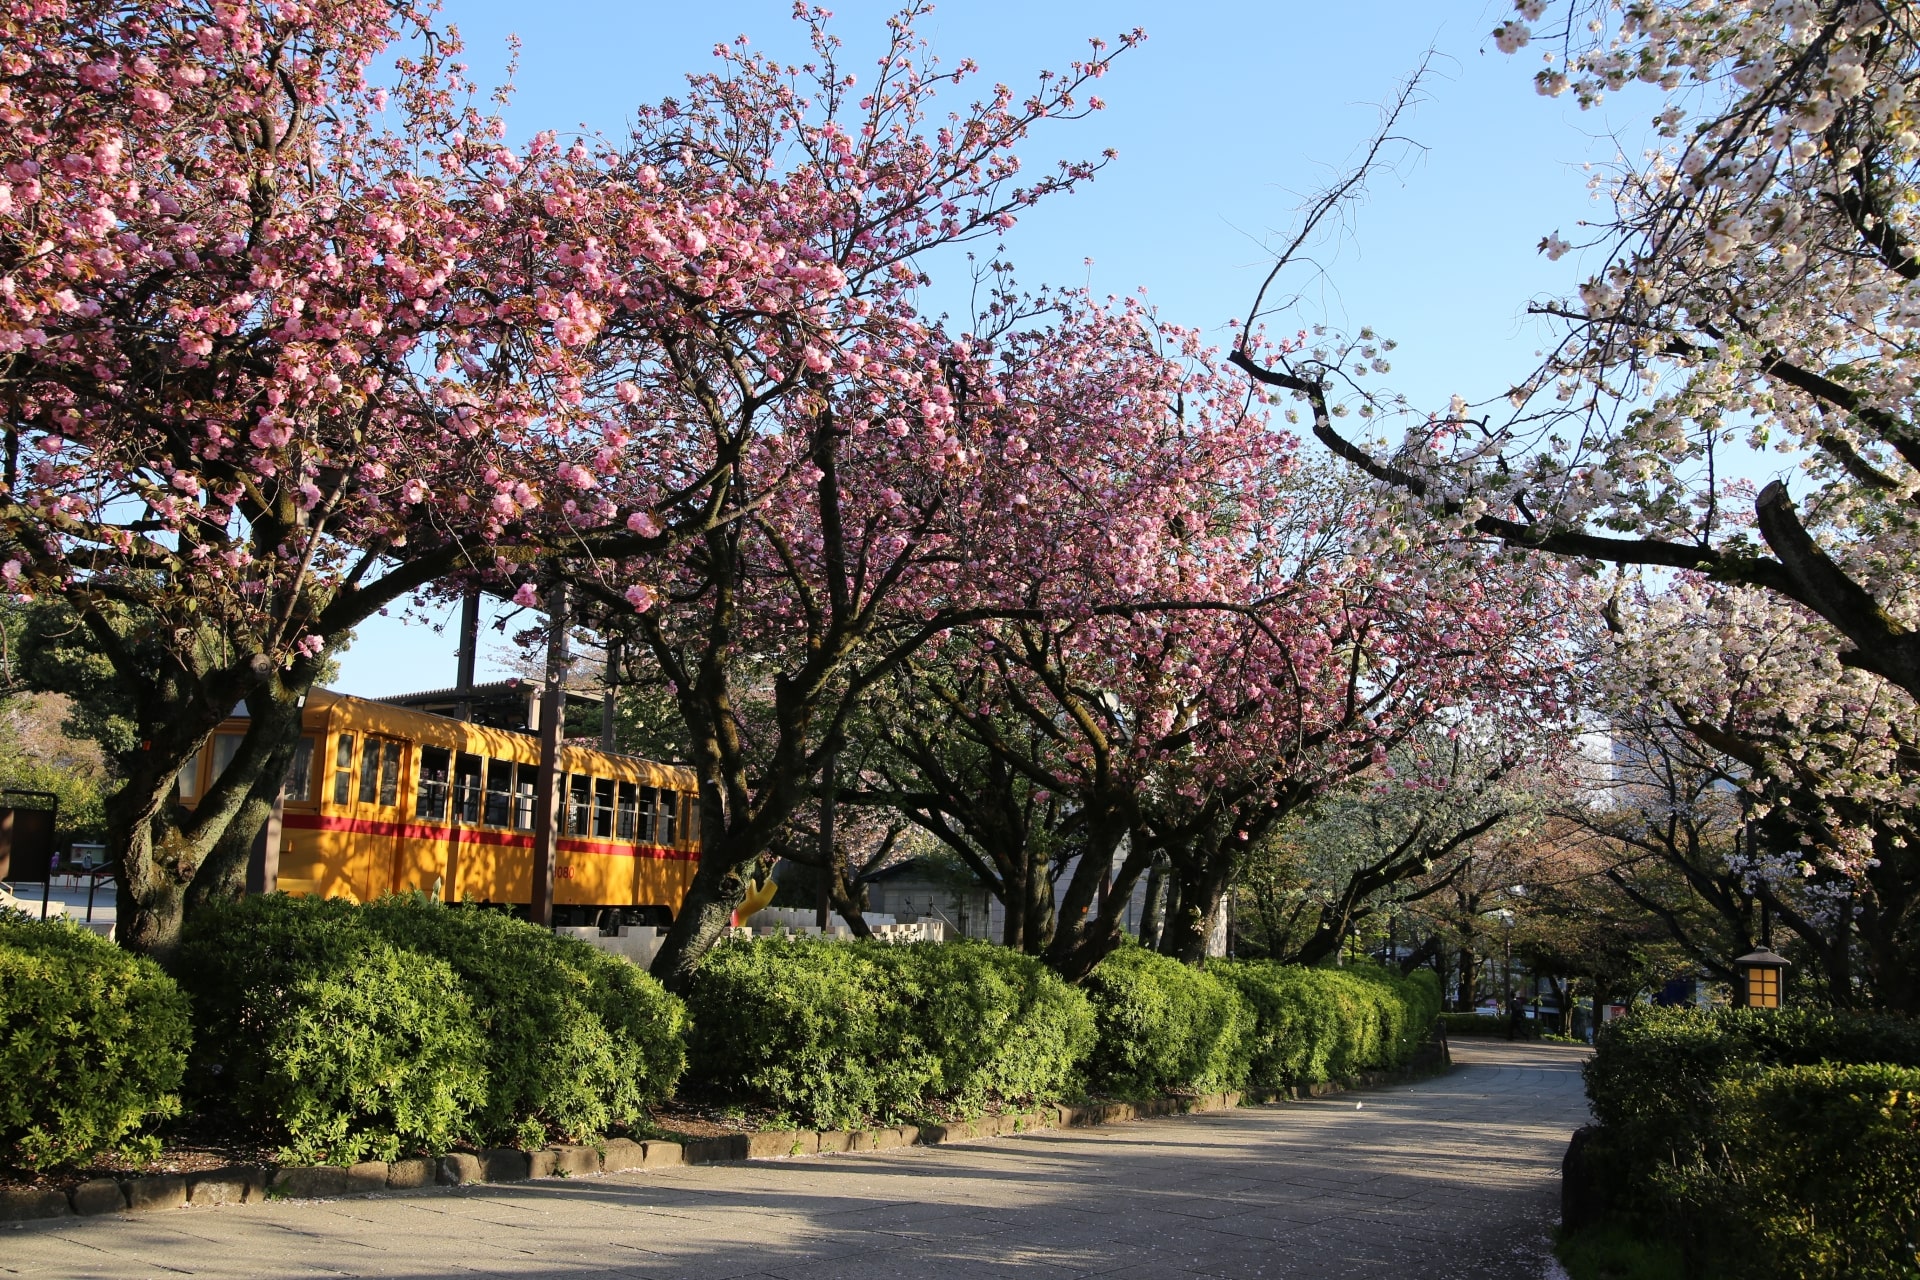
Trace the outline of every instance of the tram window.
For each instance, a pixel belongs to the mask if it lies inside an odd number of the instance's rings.
[[[285,799],[298,804],[312,800],[313,771],[312,766],[315,747],[315,739],[303,736],[298,742],[289,768],[285,785]]]
[[[595,779],[593,834],[599,838],[609,838],[613,836],[615,805],[615,782],[610,779]]]
[[[618,784],[617,801],[617,817],[616,838],[630,842],[636,838],[637,802],[637,789],[634,783],[622,781]]]
[[[369,737],[365,740],[361,755],[360,780],[358,799],[361,804],[373,804],[376,800],[379,784],[380,763],[382,744],[378,739]]]
[[[454,804],[456,821],[468,823],[477,823],[480,816],[482,786],[481,779],[481,759],[477,756],[463,753],[457,756],[454,779]]]
[[[179,796],[182,802],[192,802],[198,799],[198,782],[200,758],[197,751],[181,768],[178,775]]]
[[[212,766],[210,774],[210,783],[217,781],[231,762],[244,738],[244,734],[228,733],[214,735],[212,754]]]
[[[446,820],[450,755],[449,749],[437,747],[423,747],[420,754],[420,773],[416,803],[416,816],[438,822]]]
[[[654,839],[654,831],[658,801],[658,793],[654,788],[641,787],[638,794],[639,806],[638,815],[639,819],[638,838],[641,843],[652,843]]]
[[[495,759],[487,762],[487,787],[483,820],[486,825],[502,827],[509,825],[513,794],[512,790],[514,766],[512,762]]]
[[[402,743],[390,740],[385,743],[381,776],[379,804],[390,807],[398,803],[398,792]]]
[[[656,843],[670,847],[675,843],[675,835],[677,812],[677,793],[663,789],[659,793],[659,802],[656,809],[657,814]]]
[[[536,805],[538,770],[537,765],[519,764],[516,771],[513,810],[513,825],[517,830],[531,831],[534,827],[534,818]]]
[[[698,793],[688,793],[683,796],[685,803],[685,818],[682,835],[683,841],[691,848],[698,849],[700,840],[700,806]]]
[[[584,774],[572,774],[569,779],[570,805],[569,831],[576,835],[586,835],[590,829],[591,811],[591,778]]]
[[[352,772],[355,740],[353,734],[342,734],[337,738],[333,798],[333,804],[346,805],[351,797]]]

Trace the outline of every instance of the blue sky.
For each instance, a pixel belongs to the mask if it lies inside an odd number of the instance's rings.
[[[1420,404],[1442,406],[1455,391],[1477,400],[1502,391],[1529,366],[1539,336],[1521,313],[1530,297],[1566,290],[1579,276],[1573,256],[1549,264],[1533,247],[1546,232],[1570,230],[1591,208],[1582,164],[1612,159],[1611,128],[1641,136],[1641,103],[1582,114],[1571,101],[1540,99],[1530,84],[1539,54],[1499,55],[1487,35],[1509,6],[1484,0],[1378,0],[1368,5],[1141,0],[949,0],[921,24],[943,62],[975,58],[985,84],[1030,85],[1037,70],[1083,55],[1086,38],[1144,26],[1150,39],[1122,57],[1100,87],[1106,111],[1039,132],[1021,152],[1030,170],[1115,147],[1120,155],[1090,186],[1030,212],[1005,242],[1023,283],[1088,284],[1102,294],[1145,288],[1164,318],[1214,331],[1244,312],[1267,266],[1262,244],[1287,229],[1301,200],[1338,173],[1376,125],[1379,105],[1432,47],[1427,99],[1404,128],[1425,149],[1375,185],[1347,235],[1325,247],[1326,283],[1310,294],[1311,304],[1339,326],[1371,325],[1400,342],[1389,381]],[[801,61],[805,37],[782,0],[709,0],[702,4],[601,0],[446,0],[444,15],[462,30],[477,80],[496,82],[510,32],[524,42],[509,121],[517,140],[543,128],[622,135],[635,105],[678,92],[688,72],[709,68],[713,45],[745,33],[758,48]],[[453,683],[453,637],[393,617],[369,623],[343,659],[339,688],[373,696]],[[894,5],[829,4],[855,74],[870,69]],[[482,676],[503,673],[504,641],[483,641]]]

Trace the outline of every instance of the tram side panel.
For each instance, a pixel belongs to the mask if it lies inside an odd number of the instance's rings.
[[[391,892],[432,891],[437,882],[446,900],[521,905],[531,902],[534,792],[537,778],[537,741],[527,736],[319,691],[310,699],[283,806],[278,889],[370,901]],[[700,845],[697,798],[686,770],[570,747],[561,756],[559,835],[555,855],[555,903],[571,908],[665,909],[676,914],[690,885]],[[203,793],[244,731],[244,721],[223,726],[199,761],[181,774],[183,804]]]

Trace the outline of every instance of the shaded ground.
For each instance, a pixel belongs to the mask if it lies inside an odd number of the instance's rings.
[[[0,1275],[120,1280],[154,1276],[414,1278],[495,1275],[876,1280],[881,1277],[987,1278],[1388,1277],[1401,1280],[1537,1277],[1546,1274],[1547,1234],[1557,1206],[1558,1163],[1570,1134],[1587,1116],[1578,1070],[1586,1051],[1565,1046],[1456,1041],[1456,1072],[1411,1086],[1219,1113],[952,1146],[443,1191],[373,1199],[289,1203],[27,1224],[0,1234]]]

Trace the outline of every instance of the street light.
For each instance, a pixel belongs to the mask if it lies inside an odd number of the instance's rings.
[[[1784,972],[1791,962],[1764,946],[1739,958],[1734,963],[1744,985],[1745,1005],[1750,1008],[1777,1008],[1781,1006],[1784,986]]]
[[[1504,1002],[1503,1012],[1508,1020],[1507,1037],[1510,1041],[1516,1038],[1517,1031],[1512,970],[1512,935],[1516,915],[1511,909],[1501,908],[1498,913],[1503,935],[1503,965]]]

